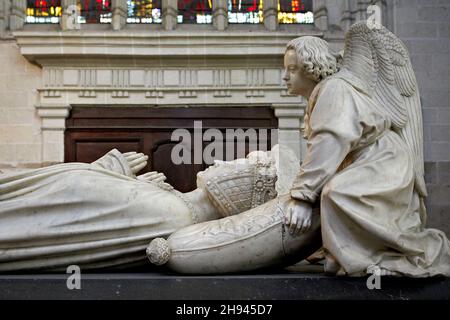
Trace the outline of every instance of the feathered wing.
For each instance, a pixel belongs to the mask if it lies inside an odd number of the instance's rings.
[[[360,81],[377,103],[379,111],[387,115],[391,120],[393,129],[400,135],[407,145],[414,163],[415,187],[422,198],[427,195],[424,177],[423,141],[422,112],[418,87],[407,49],[401,40],[383,26],[369,27],[366,22],[358,22],[352,26],[346,34],[344,54],[342,68],[349,72]]]

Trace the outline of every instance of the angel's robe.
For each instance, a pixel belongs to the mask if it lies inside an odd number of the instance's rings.
[[[305,118],[305,135],[308,140],[306,156],[291,190],[291,197],[310,202],[320,201],[321,227],[323,242],[327,258],[333,261],[336,273],[358,276],[366,274],[371,268],[376,267],[414,277],[423,277],[439,275],[450,275],[450,243],[445,234],[439,230],[424,228],[425,209],[423,202],[414,188],[413,161],[402,138],[391,129],[391,123],[386,115],[381,113],[358,80],[345,73],[341,72],[317,84],[310,98]]]
[[[193,223],[193,218],[189,206],[179,192],[175,190],[168,191],[162,189],[155,183],[141,181],[136,179],[131,172],[126,160],[120,152],[114,150],[92,164],[80,163],[66,163],[18,173],[0,174],[0,271],[63,270],[69,265],[76,264],[83,269],[140,265],[146,263],[145,248],[154,237],[166,237],[179,228]]]

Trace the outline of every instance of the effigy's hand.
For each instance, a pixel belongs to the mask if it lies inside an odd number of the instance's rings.
[[[155,172],[157,171],[154,171],[150,172],[137,176],[137,179],[143,181],[147,182],[151,181],[157,183],[165,181],[167,179],[165,175],[163,173]]]
[[[312,205],[306,202],[295,199],[291,199],[287,204],[286,211],[284,219],[284,223],[288,226],[290,234],[294,236],[297,236],[308,231],[310,229],[312,220]]]
[[[165,190],[169,191],[174,189],[171,185],[163,181],[167,180],[166,176],[162,173],[156,172],[157,171],[153,171],[141,175],[136,177],[139,180],[145,182],[150,182],[157,183],[159,187]]]
[[[142,153],[132,152],[128,152],[123,154],[128,163],[129,166],[133,174],[135,174],[144,168],[147,164],[148,156],[147,156]]]

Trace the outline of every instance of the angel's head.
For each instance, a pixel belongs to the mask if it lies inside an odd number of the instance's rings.
[[[319,38],[310,36],[305,36],[291,40],[287,45],[284,58],[285,72],[283,78],[287,85],[289,94],[301,95],[308,98],[315,85],[322,80],[338,71],[338,65],[336,55],[332,53],[327,42]]]

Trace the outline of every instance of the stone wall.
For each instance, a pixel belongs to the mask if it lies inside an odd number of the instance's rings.
[[[395,10],[394,31],[408,46],[420,89],[424,123],[424,143],[426,179],[429,195],[427,202],[427,206],[429,214],[429,226],[441,229],[450,235],[450,0],[395,0]]]
[[[37,95],[37,89],[41,84],[42,73],[41,68],[28,62],[20,53],[18,46],[14,40],[0,40],[0,167],[4,171],[12,167],[31,167],[40,165],[41,161],[41,149],[40,118],[36,115],[35,106]]]

